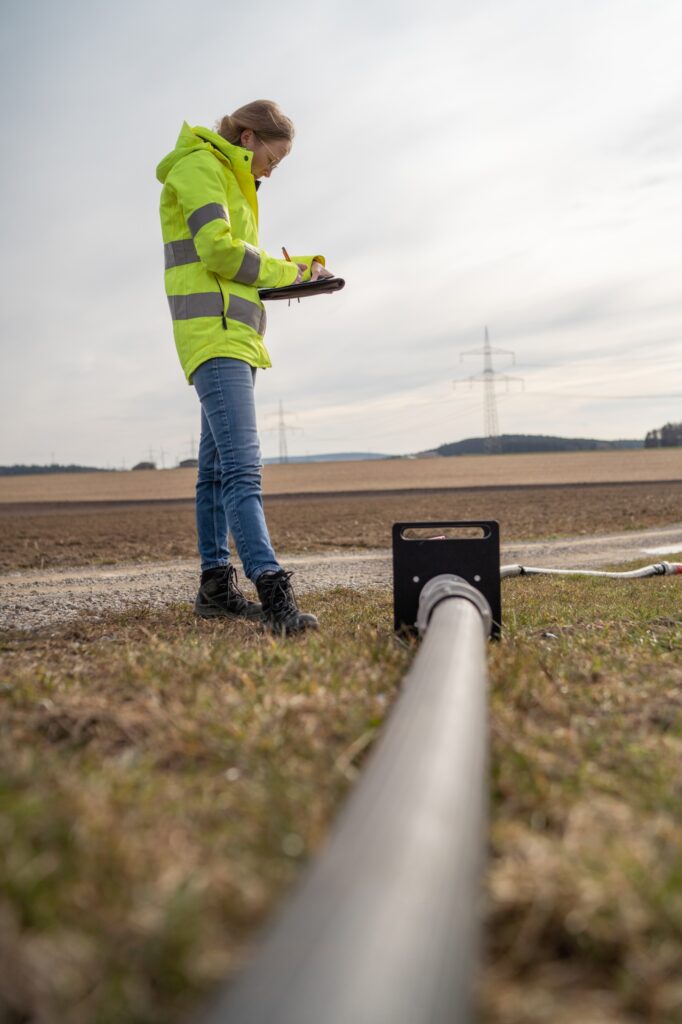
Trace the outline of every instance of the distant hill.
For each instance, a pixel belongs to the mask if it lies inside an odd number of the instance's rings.
[[[348,453],[332,453],[316,455],[296,456],[290,456],[287,461],[293,463],[327,462],[342,461],[356,461],[375,460],[395,458],[394,456],[378,453],[356,452]],[[264,464],[273,464],[281,462],[279,458],[274,457],[263,459]]]
[[[57,464],[43,465],[30,465],[18,464],[11,466],[0,466],[0,476],[34,475],[41,474],[69,473],[88,472],[110,472],[100,467],[89,467],[77,465],[61,465]]]
[[[604,441],[595,439],[575,438],[568,438],[540,435],[505,435],[500,436],[500,450],[502,454],[520,453],[630,449],[643,448],[642,440],[626,440]],[[479,437],[441,445],[437,448],[427,451],[417,453],[417,457],[424,457],[430,455],[451,456],[477,454],[486,454],[486,439]]]

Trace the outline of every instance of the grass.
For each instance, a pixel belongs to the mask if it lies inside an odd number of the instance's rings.
[[[484,992],[488,1021],[681,1021],[682,1017],[682,829],[678,816],[682,798],[682,633],[679,580],[640,581],[534,579],[509,581],[505,587],[509,626],[504,642],[491,651],[492,699],[492,814],[488,933],[489,963]]]
[[[76,1024],[164,1024],[185,1019],[221,975],[242,963],[259,928],[308,855],[317,849],[393,699],[413,653],[391,637],[391,595],[336,590],[314,598],[324,626],[319,634],[283,644],[272,641],[247,624],[196,622],[187,606],[80,621],[36,634],[3,637],[0,683],[0,963],[0,1020]],[[672,1022],[682,1020],[682,829],[678,816],[682,790],[682,643],[679,578],[623,582],[534,578],[504,583],[505,637],[491,649],[491,851],[487,883],[487,965],[480,982],[485,1022]]]
[[[2,680],[0,835],[5,855],[0,861],[0,960],[17,966],[0,980],[0,1000],[42,1020],[65,1022],[164,1021],[179,1019],[196,998],[242,956],[253,931],[293,877],[303,857],[318,846],[327,823],[355,774],[349,747],[378,727],[410,657],[385,628],[385,602],[345,592],[328,595],[320,602],[326,622],[323,634],[284,644],[268,639],[249,623],[196,622],[188,608],[169,609],[160,614],[140,610],[99,622],[86,620],[33,638],[6,638]]]

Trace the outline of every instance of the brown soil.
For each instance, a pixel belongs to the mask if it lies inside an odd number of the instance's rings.
[[[323,551],[335,548],[385,548],[389,546],[393,521],[484,519],[499,519],[503,541],[612,532],[678,523],[682,506],[682,482],[631,484],[505,487],[270,496],[265,499],[267,517],[275,548],[282,553]],[[0,504],[0,571],[136,561],[190,558],[197,554],[192,500],[164,501]]]

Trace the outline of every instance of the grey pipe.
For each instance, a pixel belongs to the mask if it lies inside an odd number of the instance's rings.
[[[487,714],[486,628],[479,608],[481,595],[464,593],[457,577],[450,577],[458,596],[443,595],[443,586],[426,594],[428,628],[398,700],[366,770],[338,818],[325,851],[309,870],[251,965],[234,985],[223,990],[203,1024],[458,1024],[472,1020],[472,990],[478,956],[480,875],[484,856],[486,814]]]

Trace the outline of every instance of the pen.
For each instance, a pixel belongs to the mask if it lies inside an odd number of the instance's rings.
[[[291,259],[285,247],[283,246],[282,245],[282,250],[284,257],[286,261],[291,262]]]

